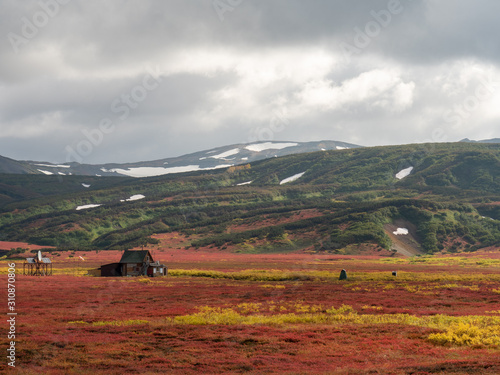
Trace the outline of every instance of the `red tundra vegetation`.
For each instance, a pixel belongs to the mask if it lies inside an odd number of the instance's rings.
[[[44,246],[40,246],[26,243],[22,242],[14,242],[0,241],[0,250],[10,251],[8,250],[10,250],[19,248],[31,250],[37,250],[50,248],[51,247]]]
[[[75,253],[66,252],[51,256],[54,263],[54,277],[16,276],[17,333],[16,338],[16,368],[7,372],[17,374],[281,374],[500,374],[500,260],[498,249],[489,249],[481,253],[409,258],[391,258],[310,254],[250,255],[180,250],[156,249],[152,257],[169,266],[169,276],[160,278],[105,278],[85,276],[87,269],[120,260],[120,251]],[[341,269],[347,269],[348,280],[338,280]],[[2,347],[8,344],[7,335],[1,335]],[[7,283],[5,271],[1,277]]]

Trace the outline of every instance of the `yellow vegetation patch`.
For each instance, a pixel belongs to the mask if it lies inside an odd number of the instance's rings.
[[[88,275],[90,269],[86,268],[57,268],[53,267],[52,275],[66,275],[79,276],[79,277]]]
[[[243,314],[246,314],[255,312],[259,312],[262,305],[261,303],[241,303],[236,306],[239,311]]]
[[[343,305],[338,308],[333,307],[326,309],[320,306],[314,306],[295,304],[294,308],[295,312],[279,313],[272,315],[264,315],[258,312],[263,310],[276,311],[276,309],[267,308],[259,304],[242,304],[233,308],[211,307],[205,306],[197,313],[166,319],[169,324],[208,325],[252,325],[256,324],[271,325],[306,324],[327,324],[331,325],[346,324],[372,325],[377,324],[393,324],[417,326],[441,330],[445,332],[431,334],[428,338],[431,342],[441,345],[460,345],[474,347],[500,348],[500,317],[482,316],[470,316],[456,317],[444,315],[423,316],[419,317],[407,314],[381,314],[377,315],[363,314],[358,314],[351,306]],[[374,306],[365,306],[366,308],[379,310],[381,308]]]
[[[379,306],[371,306],[366,305],[362,306],[362,309],[365,310],[383,310],[383,307]]]
[[[453,345],[475,347],[479,348],[484,347],[500,348],[500,325],[490,325],[492,326],[482,324],[482,322],[468,323],[459,321],[459,322],[453,324],[443,333],[430,334],[429,339],[430,341],[441,345],[445,345],[449,344]]]
[[[421,264],[443,266],[457,265],[461,266],[474,267],[500,267],[500,259],[493,259],[474,257],[459,257],[461,256],[453,257],[448,256],[446,257],[435,256],[427,255],[422,256],[404,259],[400,258],[390,258],[384,259],[380,262],[395,264]]]
[[[261,287],[266,288],[283,289],[285,289],[285,286],[283,285],[277,285],[267,284],[263,284],[265,285],[261,285]]]
[[[254,270],[254,269],[235,272],[227,272],[207,270],[186,270],[179,269],[175,270],[169,270],[169,275],[172,276],[208,277],[208,278],[240,280],[261,281],[275,281],[298,280],[311,280],[319,276],[327,277],[331,276],[331,273],[324,271],[300,272],[281,270]]]
[[[415,285],[401,284],[402,287],[409,292],[414,293],[426,295],[431,295],[433,291],[440,289],[467,289],[473,291],[479,291],[480,289],[478,285],[460,285],[456,283],[429,283],[431,284],[419,285]]]
[[[145,320],[126,320],[124,321],[101,321],[90,323],[83,321],[71,321],[67,323],[70,324],[79,324],[83,325],[100,326],[127,326],[136,325],[149,324],[149,321]]]

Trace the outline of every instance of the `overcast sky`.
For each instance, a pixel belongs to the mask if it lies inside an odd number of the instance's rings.
[[[500,137],[500,43],[499,0],[342,0],[45,0],[37,1],[0,0],[0,155],[17,159],[61,162],[78,160],[87,163],[121,162],[160,159],[229,144],[269,140],[303,141],[338,140],[367,146]]]

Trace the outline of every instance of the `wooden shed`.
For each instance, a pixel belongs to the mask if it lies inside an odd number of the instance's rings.
[[[123,254],[120,262],[103,265],[100,267],[101,276],[148,276],[152,277],[165,276],[167,275],[167,267],[159,262],[153,260],[153,258],[148,250],[136,250],[134,251],[126,250]]]

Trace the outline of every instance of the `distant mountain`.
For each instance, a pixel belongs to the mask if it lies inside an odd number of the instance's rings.
[[[29,164],[31,163],[17,161],[12,159],[0,156],[0,173],[5,174],[35,174],[40,173],[36,169]]]
[[[471,140],[467,138],[464,139],[459,142],[474,143],[500,143],[500,138],[496,138],[484,140],[474,141],[476,140]]]
[[[286,142],[275,141],[247,144],[238,144],[219,147],[182,156],[152,161],[118,164],[108,164],[96,165],[73,163],[56,164],[44,162],[29,161],[25,163],[32,168],[33,172],[18,172],[14,169],[10,172],[3,173],[31,173],[51,175],[111,176],[147,177],[186,172],[219,169],[253,162],[274,157],[313,152],[357,148],[362,146],[343,142],[333,141],[305,142]]]

